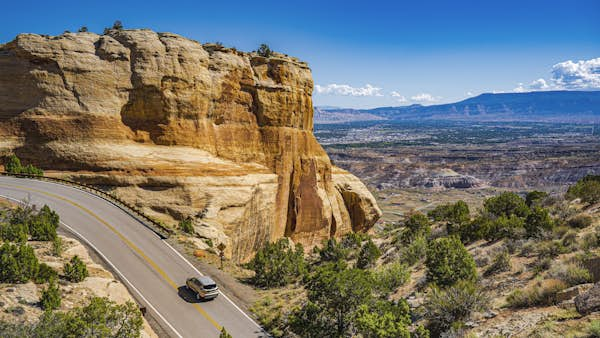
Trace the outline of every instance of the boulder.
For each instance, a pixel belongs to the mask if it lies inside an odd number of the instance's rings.
[[[580,314],[585,315],[596,311],[600,311],[600,283],[596,283],[593,287],[586,291],[575,297],[575,305],[577,310]]]

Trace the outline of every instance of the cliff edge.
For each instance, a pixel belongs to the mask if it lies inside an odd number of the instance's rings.
[[[237,261],[246,261],[264,242],[286,236],[309,247],[328,237],[369,229],[381,215],[374,198],[357,178],[333,165],[313,135],[312,76],[307,64],[277,53],[267,58],[212,44],[202,44],[171,33],[158,33],[148,30],[112,30],[104,35],[89,33],[67,33],[54,37],[23,33],[0,48],[0,157],[13,153],[53,174],[101,187],[140,207],[147,213],[171,224],[188,217],[193,219],[196,231],[202,236],[227,245],[226,255]]]

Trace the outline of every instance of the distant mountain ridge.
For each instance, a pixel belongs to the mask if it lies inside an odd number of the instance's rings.
[[[332,123],[362,121],[371,121],[380,119],[391,120],[416,120],[420,119],[439,120],[512,121],[587,122],[600,123],[600,91],[540,91],[536,92],[516,93],[486,93],[454,103],[426,106],[416,104],[408,106],[392,107],[383,107],[363,110],[351,109],[319,109],[319,113],[315,115],[315,123]],[[335,115],[335,119],[328,118]]]

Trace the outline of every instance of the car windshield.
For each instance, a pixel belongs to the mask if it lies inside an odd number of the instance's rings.
[[[215,284],[208,284],[210,285],[206,285],[205,284],[204,289],[208,289],[207,290],[216,288],[218,286]]]

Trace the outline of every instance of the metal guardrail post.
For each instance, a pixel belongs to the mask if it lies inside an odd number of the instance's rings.
[[[170,237],[172,230],[157,222],[142,212],[137,208],[123,201],[117,197],[107,193],[95,187],[73,181],[63,179],[59,178],[40,175],[13,173],[2,171],[0,175],[5,176],[9,176],[21,178],[27,178],[51,181],[73,186],[85,191],[92,193],[99,197],[104,199],[116,206],[129,213],[132,217],[136,218],[144,225],[164,239]],[[149,223],[153,226],[150,226],[146,223]]]

